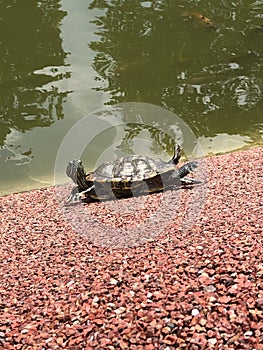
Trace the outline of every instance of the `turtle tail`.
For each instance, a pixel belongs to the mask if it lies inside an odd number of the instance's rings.
[[[193,171],[194,171],[195,167],[196,169],[198,165],[198,162],[194,161],[190,161],[192,162],[189,162],[184,165],[178,169],[179,173],[179,177],[182,178],[186,176]]]
[[[181,149],[180,145],[178,145],[176,144],[174,148],[174,153],[173,158],[168,162],[170,163],[174,163],[172,164],[177,165],[179,162],[181,155]]]

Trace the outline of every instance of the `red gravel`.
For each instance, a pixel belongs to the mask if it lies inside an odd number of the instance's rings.
[[[176,220],[160,234],[137,246],[113,249],[96,245],[96,241],[89,242],[90,237],[78,234],[63,218],[53,188],[11,195],[0,199],[1,228],[0,267],[0,348],[7,349],[144,349],[148,350],[191,349],[263,349],[263,248],[262,225],[263,220],[262,205],[262,147],[250,150],[209,158],[207,162],[208,186],[209,191],[200,216],[189,230],[180,230]],[[88,207],[94,216],[105,218],[104,203],[94,203]],[[114,202],[125,206],[138,203],[138,198],[132,198],[124,201]],[[119,213],[119,222],[113,219],[116,228],[126,224]],[[134,219],[128,212],[130,226],[125,226],[128,233]],[[161,194],[149,196],[157,203],[160,199]],[[112,222],[109,206],[107,212],[107,222]],[[144,197],[146,208],[148,198]],[[167,194],[173,196],[173,190]]]

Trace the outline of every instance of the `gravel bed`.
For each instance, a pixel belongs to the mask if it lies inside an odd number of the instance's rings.
[[[193,210],[191,224],[183,226],[187,213],[192,207],[188,204],[196,202],[195,192],[191,190],[167,191],[164,198],[159,194],[104,203],[80,204],[61,210],[56,190],[51,188],[6,196],[0,199],[0,349],[110,349],[162,350],[181,349],[263,349],[263,238],[262,233],[263,209],[262,147],[249,150],[208,158],[206,162],[207,185],[205,193],[197,192],[203,196],[197,211]],[[68,213],[86,212],[90,220],[84,233],[70,222]],[[169,217],[159,229],[158,222],[163,216]],[[105,230],[98,231],[97,221]],[[129,241],[129,232],[133,235],[133,242]],[[110,235],[110,240],[103,244],[106,236]],[[178,205],[172,205],[176,198]]]

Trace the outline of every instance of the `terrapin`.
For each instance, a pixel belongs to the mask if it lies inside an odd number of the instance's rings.
[[[155,159],[145,156],[135,155],[122,157],[114,161],[107,162],[102,164],[95,170],[87,174],[85,171],[81,160],[75,159],[69,162],[66,169],[66,173],[73,181],[77,186],[72,191],[67,202],[75,202],[82,198],[86,200],[108,200],[116,198],[120,198],[131,197],[161,191],[177,186],[192,185],[201,183],[201,181],[185,177],[198,166],[197,161],[191,161],[187,163],[179,168],[176,167],[179,161],[181,154],[181,148],[177,144],[174,149],[174,154],[171,160],[167,162],[160,159]]]

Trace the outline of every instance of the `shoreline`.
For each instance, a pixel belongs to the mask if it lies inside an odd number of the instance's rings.
[[[206,190],[198,208],[188,206],[201,199],[192,191],[167,191],[164,201],[161,193],[105,203],[93,203],[87,206],[79,204],[62,212],[58,200],[59,196],[52,187],[0,197],[0,257],[1,261],[0,274],[1,311],[0,316],[0,348],[11,349],[65,348],[70,349],[144,349],[148,350],[187,349],[263,349],[263,263],[262,206],[263,180],[262,176],[263,146],[205,158],[205,168],[208,181]],[[77,215],[83,212],[90,221],[84,234],[75,229],[72,222],[65,219],[69,212],[76,215],[78,226],[83,218]],[[201,209],[193,212],[192,221],[185,229],[184,224],[190,209]],[[158,230],[161,216],[168,220],[154,236],[152,227]],[[170,206],[179,212],[169,211]],[[98,223],[104,228],[98,231]]]
[[[232,153],[239,152],[256,148],[262,147],[262,142],[257,142],[259,143],[254,143],[250,145],[246,145],[240,148],[223,152],[211,153],[206,154],[204,158],[200,158],[202,159],[206,159]],[[54,187],[54,184],[48,184],[41,186],[41,181],[43,184],[43,180],[42,179],[39,183],[39,187],[38,185],[35,186],[31,185],[24,185],[24,186],[29,188],[20,190],[19,189],[12,192],[7,192],[3,194],[0,194],[0,198],[3,198],[12,194],[15,194],[28,192],[36,190],[46,189]],[[31,180],[36,182],[37,183],[37,179],[30,178]],[[19,187],[21,186],[16,184],[14,187]],[[49,181],[46,180],[45,179],[44,183]]]

